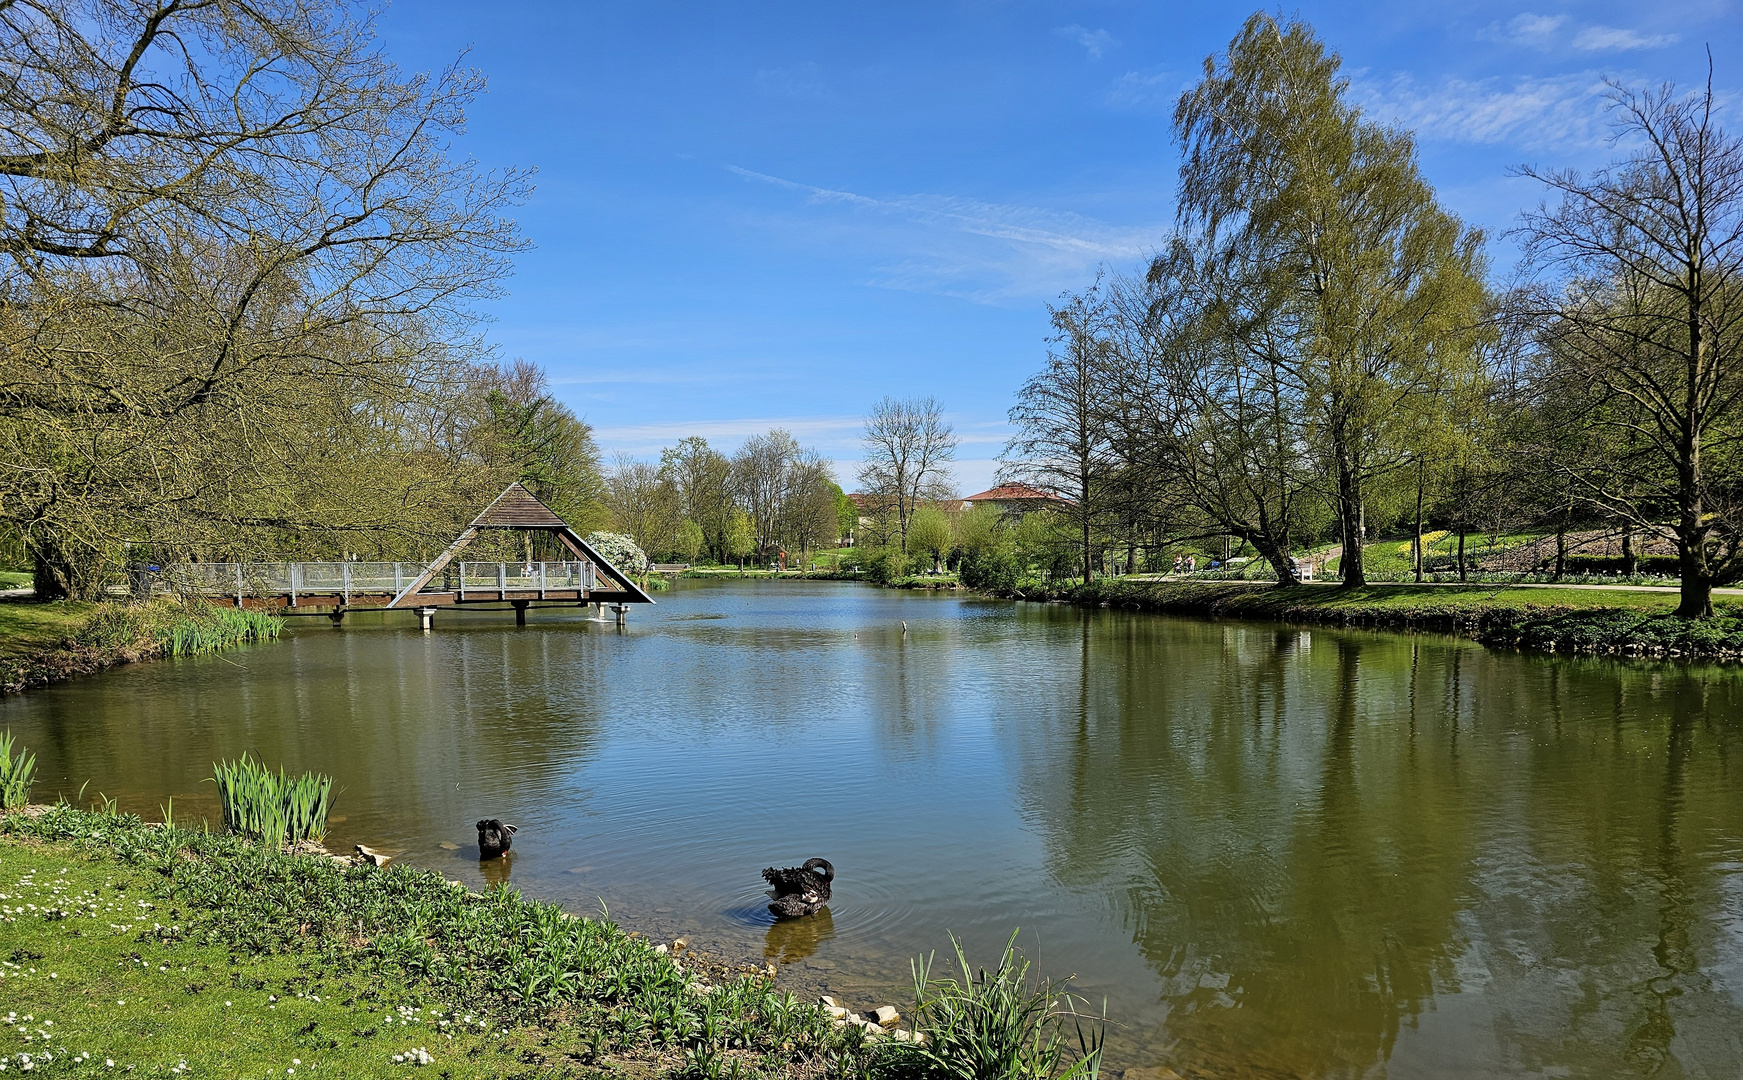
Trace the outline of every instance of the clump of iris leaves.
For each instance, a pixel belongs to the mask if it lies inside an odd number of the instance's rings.
[[[433,872],[410,866],[342,866],[332,858],[173,825],[150,825],[112,808],[85,811],[63,803],[35,814],[0,814],[0,835],[61,844],[153,871],[158,892],[187,911],[186,937],[235,951],[310,955],[337,971],[390,974],[508,1022],[572,1028],[592,1058],[670,1062],[677,1077],[704,1080],[757,1076],[852,1077],[868,1080],[1094,1080],[1100,1064],[1101,1025],[1086,1034],[1057,985],[1029,975],[1027,961],[1008,947],[996,970],[972,970],[956,948],[960,978],[940,978],[917,963],[913,1025],[927,1037],[923,1044],[870,1039],[859,1026],[838,1024],[819,1006],[798,1001],[759,976],[704,989],[652,943],[604,919],[582,918],[498,886],[480,894],[457,887]]]

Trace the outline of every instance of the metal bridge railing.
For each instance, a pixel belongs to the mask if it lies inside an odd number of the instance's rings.
[[[172,595],[233,596],[239,600],[251,597],[288,596],[293,604],[303,594],[339,595],[348,601],[353,594],[397,594],[424,572],[428,564],[413,562],[305,562],[198,563],[133,568],[131,589],[135,596]],[[422,587],[421,592],[492,593],[504,591],[593,590],[597,587],[596,567],[588,561],[561,562],[452,562]]]

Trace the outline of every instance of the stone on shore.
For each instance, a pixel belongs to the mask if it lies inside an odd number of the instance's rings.
[[[869,1014],[870,1018],[880,1026],[887,1027],[896,1023],[901,1018],[898,1010],[891,1006],[883,1006],[874,1010]]]

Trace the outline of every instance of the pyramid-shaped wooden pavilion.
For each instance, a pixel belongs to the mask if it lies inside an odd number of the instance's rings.
[[[598,603],[612,605],[655,603],[634,581],[604,558],[563,520],[519,482],[509,485],[486,509],[475,518],[438,559],[395,595],[386,607],[412,608],[431,605],[506,600],[522,612],[526,604],[537,601]],[[467,564],[458,557],[483,531],[495,529],[551,533],[578,562],[591,564],[593,572],[586,581],[550,581],[545,563],[530,565],[510,576],[506,562],[483,564],[493,571],[496,579],[468,585]],[[424,591],[441,574],[446,582],[438,591]]]

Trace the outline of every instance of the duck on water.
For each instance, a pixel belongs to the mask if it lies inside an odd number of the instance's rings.
[[[771,886],[769,910],[777,919],[797,918],[814,914],[829,902],[834,871],[832,864],[822,858],[811,858],[800,868],[767,868],[762,873],[764,880]]]

